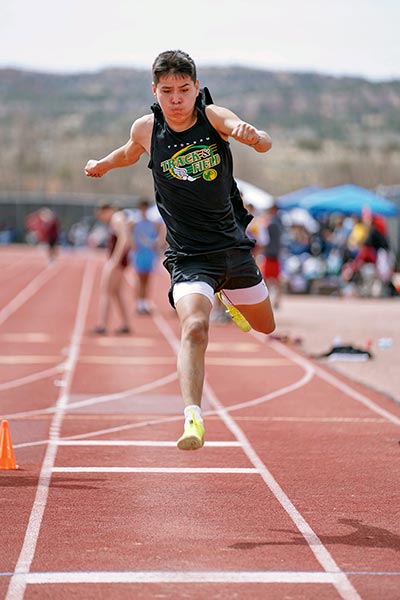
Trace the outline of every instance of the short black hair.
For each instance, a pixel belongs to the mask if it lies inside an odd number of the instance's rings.
[[[182,76],[189,75],[193,82],[196,82],[197,78],[196,66],[192,58],[187,53],[180,50],[169,50],[159,54],[154,61],[152,67],[153,84],[157,85],[161,77],[168,74],[176,74]]]

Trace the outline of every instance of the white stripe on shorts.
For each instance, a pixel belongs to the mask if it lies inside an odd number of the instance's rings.
[[[223,294],[228,301],[235,306],[240,305],[250,305],[257,304],[261,302],[266,299],[269,295],[268,288],[263,280],[254,286],[249,287],[245,288],[235,289],[222,289]]]
[[[266,299],[269,295],[268,289],[264,281],[253,286],[247,288],[222,290],[225,297],[228,302],[234,305],[250,305],[259,303]],[[214,298],[214,290],[208,283],[201,281],[193,282],[180,282],[175,284],[173,288],[173,296],[175,307],[181,298],[189,294],[197,293],[203,295],[208,298],[211,304],[213,304]]]
[[[182,282],[176,283],[173,287],[173,300],[176,307],[178,301],[183,297],[189,294],[197,293],[206,296],[209,300],[212,305],[214,301],[214,291],[212,287],[207,283],[202,281],[196,281],[192,282]]]

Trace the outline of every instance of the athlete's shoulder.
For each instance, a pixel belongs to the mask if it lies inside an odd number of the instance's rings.
[[[133,124],[132,125],[132,131],[138,134],[140,133],[147,132],[153,128],[154,120],[154,115],[152,114],[147,114],[135,120]]]
[[[143,116],[136,119],[132,125],[130,135],[131,141],[142,146],[147,152],[149,151],[150,143],[154,122],[154,114],[147,114]]]
[[[214,104],[208,104],[205,109],[205,113],[208,120],[214,129],[226,140],[226,129],[225,125],[226,119],[233,115],[230,110],[224,107]]]
[[[124,211],[122,210],[119,210],[115,211],[111,218],[111,219],[110,223],[113,228],[116,225],[127,222],[127,217]]]
[[[229,114],[231,114],[231,112],[228,108],[218,105],[214,104],[210,104],[205,107],[205,111],[208,118],[220,119],[225,117]]]

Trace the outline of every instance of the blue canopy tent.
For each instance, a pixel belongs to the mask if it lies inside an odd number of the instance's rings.
[[[314,216],[326,213],[335,213],[361,215],[364,209],[367,208],[374,214],[378,214],[387,217],[392,217],[397,215],[398,210],[395,204],[384,198],[364,188],[352,184],[348,184],[318,191],[310,195],[305,196],[300,202],[300,206],[306,209]]]
[[[301,202],[303,198],[323,189],[321,186],[311,186],[307,187],[304,187],[280,196],[277,199],[277,204],[279,209],[286,210],[292,210],[290,209],[301,207]]]

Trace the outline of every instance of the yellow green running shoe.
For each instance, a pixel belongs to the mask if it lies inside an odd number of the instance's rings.
[[[251,326],[245,318],[236,307],[224,301],[223,293],[219,292],[218,291],[217,296],[221,302],[225,307],[227,311],[230,315],[233,321],[241,331],[245,332],[249,332],[251,330]]]
[[[177,442],[177,447],[181,450],[196,450],[201,448],[204,444],[204,427],[202,419],[197,419],[193,411],[191,414],[191,418],[185,422],[184,431],[182,435]]]

